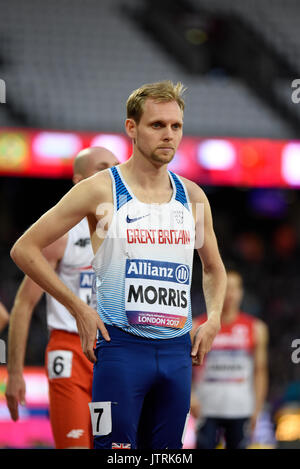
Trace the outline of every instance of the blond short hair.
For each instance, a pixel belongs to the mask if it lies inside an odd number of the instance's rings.
[[[185,105],[182,95],[186,88],[183,85],[180,81],[175,86],[171,80],[167,80],[150,84],[145,84],[132,92],[128,99],[126,104],[127,112],[127,118],[133,118],[137,124],[139,122],[143,113],[145,101],[149,98],[154,100],[157,102],[165,102],[176,101],[183,113]]]

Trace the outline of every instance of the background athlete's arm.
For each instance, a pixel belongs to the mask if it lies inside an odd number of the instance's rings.
[[[9,315],[4,305],[0,302],[0,333],[5,328],[9,321]]]
[[[192,384],[191,396],[190,403],[190,412],[192,416],[196,419],[197,419],[200,417],[201,413],[201,405]]]
[[[19,417],[18,408],[18,403],[24,404],[26,388],[23,376],[23,370],[29,326],[31,319],[33,310],[39,301],[44,291],[43,289],[27,276],[25,276],[17,292],[11,313],[8,338],[8,361],[7,365],[8,375],[8,379],[5,393],[8,407],[12,419],[16,421]],[[55,269],[58,263],[63,256],[67,241],[67,236],[64,236],[43,250],[43,254],[53,268]]]
[[[207,321],[202,325],[198,327],[195,333],[192,350],[193,364],[198,365],[203,363],[204,356],[210,349],[213,341],[220,328],[220,320],[225,294],[227,279],[225,268],[220,255],[215,234],[214,232],[211,211],[207,198],[202,190],[195,183],[189,183],[189,190],[190,200],[192,203],[196,221],[196,237],[195,246],[202,262],[203,288],[207,314]]]
[[[104,338],[110,341],[108,333],[98,314],[82,300],[75,295],[59,278],[42,253],[43,249],[65,234],[83,218],[89,215],[95,217],[97,206],[101,201],[106,202],[104,186],[102,179],[103,172],[82,181],[77,184],[51,209],[47,212],[22,235],[11,250],[11,256],[17,265],[41,287],[67,308],[71,314],[75,317],[83,351],[92,362],[96,361],[93,349],[98,327]]]
[[[251,428],[254,432],[257,418],[262,409],[267,395],[268,387],[268,354],[267,350],[268,346],[268,329],[265,323],[260,320],[255,321],[254,338],[255,342],[254,355],[254,383],[255,403],[255,407],[254,412],[251,419]]]

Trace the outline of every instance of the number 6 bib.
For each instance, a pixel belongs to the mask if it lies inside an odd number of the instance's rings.
[[[57,350],[53,351],[48,351],[48,374],[50,379],[61,378],[70,378],[72,371],[72,364],[73,352],[64,350]]]

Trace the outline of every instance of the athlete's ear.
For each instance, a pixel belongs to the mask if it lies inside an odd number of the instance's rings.
[[[127,119],[126,118],[125,125],[126,132],[129,137],[134,140],[136,137],[136,123],[134,119]]]

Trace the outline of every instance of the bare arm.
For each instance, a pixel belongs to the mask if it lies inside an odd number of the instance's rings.
[[[9,315],[4,305],[0,302],[0,334],[4,328],[5,328],[9,321]]]
[[[200,417],[201,413],[201,405],[194,389],[192,387],[191,393],[190,412],[192,416],[196,419],[197,419]]]
[[[190,404],[190,412],[192,416],[196,419],[200,418],[201,412],[201,404],[199,400],[199,398],[196,391],[197,387],[197,377],[199,368],[193,368],[192,375],[191,397]],[[193,317],[192,325],[192,329],[190,333],[192,341],[193,344],[193,342],[195,334],[198,328],[198,321],[194,318]]]
[[[89,215],[95,216],[98,202],[105,202],[105,192],[100,189],[103,185],[98,182],[102,175],[98,174],[77,184],[60,200],[58,204],[43,215],[35,224],[31,226],[15,244],[11,251],[11,256],[17,265],[41,287],[66,307],[76,320],[83,350],[87,357],[94,362],[96,359],[93,351],[93,347],[98,328],[100,329],[104,338],[109,340],[109,336],[103,323],[96,312],[64,285],[42,253],[43,249],[65,234],[83,218]]]
[[[25,400],[25,382],[23,376],[23,370],[28,332],[33,310],[41,298],[43,291],[35,282],[27,276],[25,276],[19,288],[12,308],[8,339],[8,380],[5,393],[8,407],[13,420],[18,420],[18,403],[24,404]],[[67,240],[67,236],[65,236],[43,250],[43,254],[53,268],[55,268],[60,260],[63,256]]]
[[[254,381],[255,403],[255,408],[254,413],[252,417],[251,422],[252,431],[254,431],[257,418],[262,409],[267,395],[268,387],[268,355],[267,351],[268,345],[268,330],[266,324],[260,320],[258,320],[255,325],[255,339],[254,362]]]
[[[192,350],[193,364],[198,365],[203,363],[204,356],[210,349],[213,341],[220,328],[220,320],[226,288],[227,278],[225,268],[220,255],[214,230],[211,212],[208,200],[203,192],[197,185],[193,184],[190,188],[190,198],[195,208],[196,204],[201,204],[203,210],[198,213],[195,209],[196,224],[196,244],[198,253],[202,262],[203,280],[203,289],[207,313],[207,320],[203,325],[199,326],[195,332],[193,346]]]

